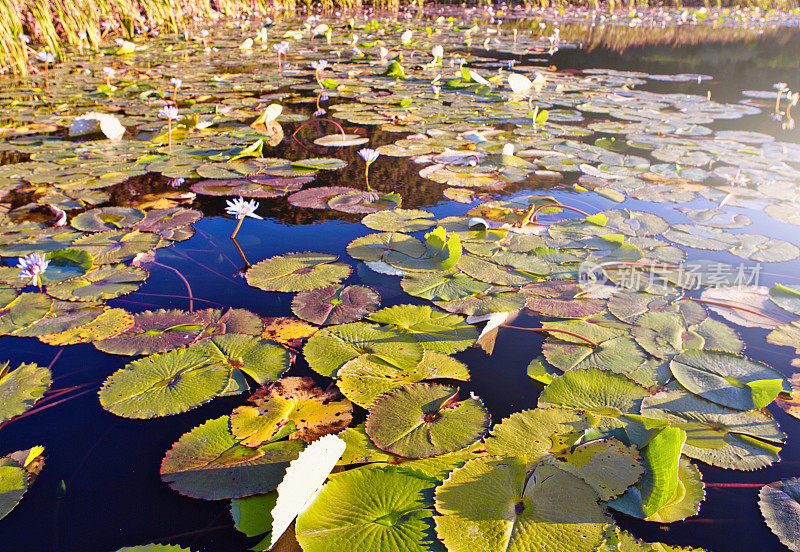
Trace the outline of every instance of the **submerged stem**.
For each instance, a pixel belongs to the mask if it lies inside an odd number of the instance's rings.
[[[782,324],[782,321],[764,313],[745,307],[722,302],[704,299],[694,298],[690,297],[689,299],[696,302],[718,306],[750,313],[769,319]]]
[[[176,273],[179,278],[183,281],[187,289],[187,293],[189,298],[189,312],[193,312],[193,304],[194,300],[192,290],[188,281],[182,274],[180,271],[173,267],[154,261],[152,261],[153,264],[172,271]]]
[[[229,239],[231,239],[235,241],[235,238],[242,225],[244,218],[244,217],[238,219],[238,223]]]
[[[517,326],[509,325],[503,325],[503,327],[520,330],[529,331],[540,333],[562,333],[582,340],[593,347],[598,347],[598,344],[590,339],[570,331],[566,330],[559,329],[553,328],[526,328]]]

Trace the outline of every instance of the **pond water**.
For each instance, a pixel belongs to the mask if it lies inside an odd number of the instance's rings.
[[[88,250],[90,266],[113,266],[103,283],[156,243],[126,245],[127,238],[87,244],[94,232],[133,227],[131,210],[194,209],[193,233],[165,223],[155,256],[142,262],[150,277],[97,304],[134,314],[158,310],[243,309],[263,318],[293,316],[294,292],[268,291],[310,271],[267,269],[268,285],[253,275],[262,260],[295,252],[331,253],[353,270],[331,281],[371,287],[380,297],[380,307],[432,304],[427,298],[408,294],[390,266],[415,276],[463,271],[513,307],[493,308],[479,295],[481,309],[517,312],[521,283],[567,281],[573,288],[528,292],[528,306],[498,331],[491,355],[480,347],[456,347],[453,357],[469,368],[469,381],[439,380],[458,387],[463,406],[479,396],[494,423],[540,404],[541,385],[529,377],[527,367],[546,348],[563,363],[574,361],[558,347],[587,347],[514,327],[586,328],[552,325],[553,320],[590,316],[629,345],[593,362],[621,374],[631,353],[663,367],[634,377],[648,393],[689,393],[671,379],[668,361],[680,353],[722,358],[720,372],[740,359],[737,333],[747,356],[790,378],[799,337],[791,324],[797,317],[800,140],[782,91],[776,114],[776,82],[800,90],[800,34],[795,25],[747,25],[733,40],[722,41],[702,25],[680,37],[680,43],[631,35],[630,27],[562,25],[558,51],[548,52],[554,27],[514,18],[497,27],[481,16],[469,45],[469,25],[431,19],[389,21],[356,30],[334,21],[330,40],[282,34],[303,24],[269,27],[263,52],[257,39],[252,51],[238,46],[261,27],[236,28],[136,42],[149,48],[115,56],[116,46],[50,67],[46,89],[41,75],[0,83],[4,128],[2,184],[0,293],[19,288],[17,257],[34,251]],[[72,303],[50,303],[24,322],[11,322],[13,295],[2,295],[0,360],[51,367],[52,391],[33,413],[0,426],[0,455],[44,445],[46,464],[17,507],[0,522],[0,542],[24,551],[107,551],[150,542],[173,543],[204,552],[245,550],[259,541],[233,529],[230,500],[203,500],[176,493],[158,474],[164,455],[183,434],[246,403],[249,392],[223,396],[174,416],[119,416],[102,407],[97,393],[104,381],[136,358],[101,352],[92,341],[131,331],[128,320],[101,326],[59,346],[17,335],[36,321],[82,304],[70,283],[89,269],[70,259],[62,263],[73,277],[44,287]],[[778,461],[764,460],[775,441],[717,456],[717,467],[699,460],[728,442],[691,455],[706,485],[699,513],[675,522],[644,521],[616,512],[615,524],[642,539],[715,551],[782,550],[781,542],[765,523],[758,504],[761,485],[794,477],[800,464],[798,421],[774,403],[775,388],[766,408],[787,436]],[[523,276],[511,282],[463,261],[449,269],[440,251],[421,273],[412,256],[370,267],[349,254],[347,244],[378,231],[361,223],[365,211],[398,207],[397,193],[404,209],[423,209],[464,242],[462,258],[474,258],[502,236],[468,227],[469,223],[496,225],[523,217],[532,194],[585,212],[545,208],[537,221],[554,227],[535,246],[562,250],[513,251],[526,260],[505,261],[500,271]],[[642,304],[641,317],[623,318],[641,303],[607,307],[610,285],[589,286],[589,298],[574,285],[581,266],[612,262],[608,275],[618,283],[628,269],[645,276],[684,261],[704,260],[748,275],[749,295],[734,287],[720,293],[663,284],[671,301],[683,294],[708,302],[682,301],[680,311]],[[363,146],[383,153],[367,170],[380,199],[348,198],[362,213],[295,206],[290,195],[304,187],[343,186],[364,190]],[[282,126],[283,141],[263,144],[262,155],[242,156],[250,171],[274,178],[255,184],[227,161],[263,135],[249,126],[272,102],[284,105],[283,114],[265,130]],[[113,112],[128,130],[121,143],[95,135],[70,139],[66,132],[74,117],[90,111]],[[251,192],[263,220],[246,217],[232,242],[237,220],[225,213],[226,201]],[[308,365],[300,339],[287,344],[295,359],[287,376],[308,376],[325,389],[333,381]],[[340,148],[314,145],[314,139],[339,132],[331,120],[368,142]],[[404,50],[405,81],[382,75],[381,45],[392,55]],[[54,214],[46,205],[62,208],[76,233],[55,245]],[[508,62],[534,82],[515,99],[507,84]],[[167,123],[156,115],[175,95],[181,116],[199,114],[195,121]],[[688,330],[708,315],[720,325],[706,330],[704,347],[692,345]],[[332,64],[317,76],[334,79],[321,102],[312,63],[320,58]],[[621,437],[605,415],[596,434],[587,429],[585,439]],[[273,43],[289,40],[288,67],[277,69]],[[75,224],[77,214],[111,205],[129,210],[106,212]],[[756,389],[744,382],[770,379],[727,375],[731,389]],[[458,70],[457,58],[492,84],[484,87]],[[725,390],[730,412],[748,412],[734,391]],[[606,409],[563,399],[551,402],[608,415]],[[320,158],[344,160],[341,167],[322,160],[315,170],[291,162]],[[769,289],[782,291],[784,311],[763,296]],[[431,46],[444,45],[444,64],[432,66]],[[367,420],[367,409],[354,407],[352,427]],[[352,57],[353,33],[367,58]],[[399,35],[413,28],[413,42],[402,47]],[[631,225],[629,211],[656,214],[654,221],[637,215]],[[320,105],[328,112],[301,128]],[[499,154],[507,142],[515,144],[514,157]],[[698,426],[682,426],[698,444]],[[628,435],[630,451],[647,444]],[[698,394],[712,384],[697,375]],[[544,277],[534,257],[548,259]],[[584,215],[602,212],[606,217],[587,222]],[[487,201],[510,201],[491,211]],[[183,81],[175,91],[168,82],[175,76]],[[273,181],[305,176],[309,182]]]

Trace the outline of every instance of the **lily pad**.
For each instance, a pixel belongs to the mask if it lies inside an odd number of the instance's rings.
[[[371,288],[364,286],[335,286],[331,285],[309,291],[301,292],[296,295],[292,302],[292,311],[299,317],[310,322],[321,325],[338,324],[358,321],[376,310],[380,303],[380,296]]]
[[[800,530],[798,526],[800,522],[800,478],[793,478],[767,484],[759,491],[759,507],[767,524],[772,531],[788,549],[796,552],[800,550]]]
[[[391,391],[382,397],[373,405],[367,418],[366,431],[374,443],[381,449],[403,457],[426,458],[465,448],[482,437],[490,425],[490,417],[479,398],[469,398],[462,401],[457,400],[458,389],[443,385],[418,383],[410,385]]]
[[[425,349],[449,354],[461,351],[473,344],[477,338],[478,332],[475,327],[465,322],[462,316],[439,311],[428,306],[406,305],[400,305],[382,309],[370,315],[370,320],[387,325],[394,329],[411,334]]]
[[[305,252],[303,253],[291,253],[267,259],[251,267],[246,274],[247,281],[251,285],[267,291],[279,291],[283,292],[304,291],[339,283],[349,275],[351,271],[350,267],[343,263],[337,262],[338,256],[323,253]]]
[[[177,349],[191,344],[201,333],[205,329],[205,325],[197,314],[178,310],[160,310],[156,311],[147,311],[134,315],[132,327],[116,337],[94,342],[95,348],[108,353],[132,356],[137,355],[147,355]]]
[[[296,458],[304,445],[300,440],[272,442],[259,447],[247,447],[239,443],[229,430],[229,416],[224,416],[206,422],[183,435],[166,454],[161,464],[161,477],[171,488],[186,496],[211,500],[234,498],[266,493],[276,488],[282,479],[290,462]]]
[[[235,408],[230,418],[231,430],[233,434],[243,445],[255,447],[274,439],[285,426],[295,428],[290,434],[290,438],[298,438],[309,443],[326,434],[339,432],[348,426],[352,420],[352,405],[340,395],[336,389],[324,390],[315,386],[312,378],[300,377],[289,377],[277,381],[257,391],[248,401],[254,404]]]
[[[394,549],[394,543],[402,542],[404,552],[443,552],[443,546],[432,536],[433,522],[430,500],[424,497],[430,496],[435,481],[394,467],[377,467],[348,472],[328,482],[308,509],[299,515],[296,524],[296,536],[304,552],[328,552],[332,550],[358,550],[362,552],[389,552]],[[351,505],[345,509],[341,508],[343,504]]]
[[[603,538],[604,527],[610,520],[598,502],[598,496],[590,486],[579,478],[554,466],[540,464],[529,474],[525,459],[488,457],[472,460],[463,467],[455,470],[436,491],[436,509],[442,515],[436,518],[437,533],[450,552],[500,551],[553,552],[563,550],[566,542],[571,552],[594,552]]]
[[[51,374],[48,368],[39,366],[35,364],[22,364],[13,371],[8,361],[0,365],[0,424],[5,422],[29,410],[44,396],[51,384]]]
[[[681,385],[693,393],[707,400],[738,410],[748,410],[764,408],[773,401],[784,387],[788,385],[782,375],[765,364],[748,359],[734,354],[708,351],[686,351],[672,360],[670,364],[671,371]]]

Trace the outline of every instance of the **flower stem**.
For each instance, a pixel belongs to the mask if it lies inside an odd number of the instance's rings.
[[[237,234],[241,227],[244,220],[244,217],[243,217],[239,219],[237,225],[230,238],[235,241],[235,238]]]
[[[169,153],[172,154],[171,130],[171,119],[168,119],[168,143]]]
[[[366,191],[370,192],[373,189],[370,187],[369,180],[369,163],[367,163],[365,169],[365,171]]]

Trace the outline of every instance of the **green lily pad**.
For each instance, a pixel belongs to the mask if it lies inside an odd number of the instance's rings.
[[[454,472],[436,491],[436,509],[442,515],[436,518],[437,533],[450,552],[500,551],[519,552],[554,552],[563,550],[567,542],[571,552],[594,552],[603,539],[604,526],[610,521],[598,503],[598,496],[590,486],[579,478],[551,465],[540,464],[529,474],[525,459],[488,457],[472,460]]]
[[[402,543],[403,552],[443,552],[443,547],[433,536],[433,519],[429,497],[435,481],[395,467],[375,467],[351,471],[333,479],[326,484],[309,508],[298,516],[296,524],[296,538],[305,552],[327,552],[331,550],[358,550],[362,552],[390,552],[396,549],[396,543]],[[342,504],[350,505],[343,509]]]
[[[112,299],[136,291],[148,277],[148,273],[145,269],[132,266],[114,265],[104,265],[82,274],[65,282],[47,285],[47,293],[55,298],[72,301],[92,301]]]
[[[35,364],[22,364],[12,371],[9,362],[0,364],[0,424],[5,422],[29,410],[44,396],[51,384],[51,374],[48,368],[39,366]]]
[[[446,272],[428,273],[409,273],[404,276],[401,282],[402,289],[411,295],[431,300],[444,301],[450,301],[467,298],[471,296],[485,292],[491,288],[491,284],[480,281],[456,270],[452,269]]]
[[[428,306],[408,305],[399,305],[382,309],[370,315],[370,320],[384,324],[395,330],[411,334],[425,349],[449,354],[461,351],[473,344],[478,336],[478,331],[474,326],[465,323],[464,318],[458,315],[439,311]]]
[[[688,435],[683,454],[715,466],[728,469],[751,470],[762,468],[779,460],[780,445],[786,438],[772,417],[762,411],[751,411],[745,412],[728,408],[702,399],[686,391],[670,389],[643,399],[641,412],[643,416],[670,421],[671,425],[683,429]]]
[[[131,227],[145,218],[145,212],[141,210],[128,207],[102,207],[104,208],[92,209],[80,214],[72,219],[71,225],[78,230],[89,232],[96,232],[108,230],[113,230]]]
[[[693,393],[707,400],[738,410],[748,410],[764,408],[773,401],[785,385],[789,391],[788,385],[782,375],[765,364],[748,359],[734,354],[708,351],[687,351],[672,360],[670,364],[671,371],[681,385]]]
[[[229,430],[229,416],[223,416],[206,422],[183,435],[166,454],[161,464],[161,477],[170,487],[182,495],[209,500],[235,498],[266,493],[276,488],[282,479],[290,461],[296,459],[304,444],[300,440],[271,442],[259,447],[247,447],[239,443]]]
[[[649,395],[648,391],[625,376],[596,368],[570,370],[557,377],[544,389],[539,398],[539,405],[551,404],[591,411],[609,417],[617,417],[625,413],[638,413],[643,398]]]
[[[684,343],[684,334],[687,330],[683,317],[678,312],[648,312],[641,315],[637,320],[631,331],[638,344],[646,351],[652,355],[662,359],[670,358],[682,352]]]
[[[324,376],[334,377],[343,364],[363,354],[371,355],[378,361],[400,368],[411,368],[417,366],[422,359],[424,350],[420,343],[411,335],[375,325],[361,322],[327,327],[311,336],[302,351],[311,369]]]
[[[184,349],[151,355],[131,363],[111,375],[104,383],[99,392],[101,405],[107,410],[122,417],[137,418],[149,418],[177,414],[204,404],[222,393],[228,385],[232,368],[217,363],[198,351]]]
[[[578,296],[582,290],[579,284],[567,282],[549,281],[524,286],[521,291],[526,297],[526,308],[542,315],[560,318],[581,318],[594,315],[604,310],[606,301],[599,299],[582,298]]]
[[[381,397],[371,408],[366,423],[366,432],[380,449],[405,457],[416,458],[426,458],[465,448],[482,437],[490,425],[490,417],[479,398],[469,398],[462,401],[457,400],[458,389],[443,385],[418,383],[409,385],[392,391]]]
[[[85,236],[77,240],[72,244],[72,248],[88,252],[92,257],[95,264],[110,264],[124,262],[133,259],[136,255],[149,251],[158,247],[161,238],[158,234],[150,232],[143,232],[136,230],[110,230]]]
[[[546,360],[555,367],[565,371],[570,370],[594,368],[625,374],[635,370],[645,361],[646,356],[634,340],[626,336],[614,337],[598,343],[596,348],[582,341],[568,342],[560,339],[562,334],[558,333],[559,340],[552,337],[548,338],[543,345],[542,350]],[[556,327],[552,324],[546,324],[545,327]],[[575,333],[582,335],[579,331]]]
[[[425,254],[426,248],[418,239],[400,233],[389,232],[370,234],[353,240],[347,247],[347,252],[352,257],[367,262],[375,262],[383,260],[389,252],[393,252],[414,258],[418,258]]]
[[[35,447],[28,450],[18,451],[0,458],[0,519],[6,517],[18,504],[43,467],[44,462],[43,447]]]
[[[434,379],[445,379],[468,380],[470,376],[466,366],[453,358],[441,353],[425,350],[421,362],[412,368],[400,368],[377,360],[367,355],[362,355],[344,364],[337,373],[338,385],[342,393],[353,402],[365,408],[370,408],[383,394],[408,384]]]
[[[360,221],[366,226],[374,230],[385,232],[397,232],[410,233],[428,230],[436,224],[434,220],[429,220],[435,216],[431,213],[423,210],[409,209],[395,209],[369,214]]]
[[[304,252],[302,253],[291,253],[267,259],[251,267],[246,274],[247,281],[251,285],[267,291],[280,291],[285,292],[304,291],[339,283],[349,275],[351,270],[349,266],[343,263],[337,262],[338,256],[322,253]]]

